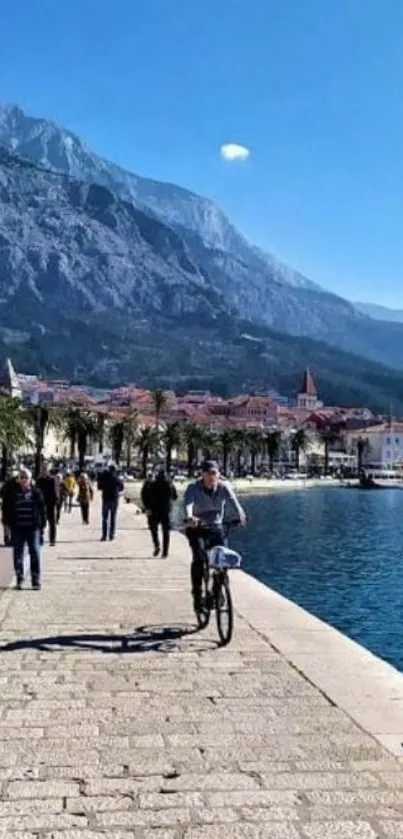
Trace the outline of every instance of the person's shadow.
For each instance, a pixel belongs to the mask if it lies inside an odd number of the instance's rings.
[[[182,638],[198,634],[198,627],[191,625],[174,625],[169,627],[158,626],[138,626],[131,634],[109,634],[87,633],[74,635],[70,634],[14,640],[0,646],[0,653],[12,652],[31,649],[48,652],[72,649],[85,649],[100,653],[110,654],[160,652],[167,653],[180,650],[178,645]],[[197,645],[198,651],[213,649],[218,646],[218,642],[207,640],[202,646]]]

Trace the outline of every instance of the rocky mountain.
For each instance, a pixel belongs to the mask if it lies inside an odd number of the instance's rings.
[[[0,151],[0,356],[11,355],[19,369],[103,385],[134,380],[145,385],[153,382],[180,387],[209,387],[222,392],[275,386],[280,392],[292,392],[298,384],[302,365],[313,365],[325,401],[372,405],[377,410],[386,409],[393,395],[394,405],[403,411],[403,381],[400,373],[306,338],[280,334],[263,325],[242,319],[218,284],[201,266],[198,249],[192,248],[174,228],[99,183],[82,182],[34,163],[3,147]]]
[[[48,121],[27,116],[21,109],[14,106],[0,107],[0,144],[47,169],[62,172],[81,181],[103,185],[144,213],[160,221],[180,238],[187,253],[214,293],[224,297],[226,306],[244,318],[279,331],[320,339],[343,349],[395,367],[403,366],[403,326],[376,322],[350,303],[325,291],[309,280],[249,243],[212,201],[174,185],[139,177],[98,156],[73,134]]]
[[[354,304],[357,309],[361,312],[374,319],[384,321],[400,323],[403,323],[403,310],[391,309],[387,307],[371,303],[355,302]]]

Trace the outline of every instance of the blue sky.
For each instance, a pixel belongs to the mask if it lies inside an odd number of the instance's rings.
[[[176,182],[216,199],[231,218],[250,238],[316,281],[345,296],[403,307],[403,1],[395,0],[186,0],[1,0],[0,99],[21,105],[34,115],[49,117],[77,132],[100,153],[141,174]],[[252,156],[244,163],[227,163],[218,156],[221,143],[231,140],[249,145]]]

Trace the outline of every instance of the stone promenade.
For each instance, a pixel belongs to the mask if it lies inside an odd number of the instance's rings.
[[[77,510],[63,520],[57,549],[47,548],[42,592],[6,590],[0,596],[0,836],[14,839],[234,839],[403,839],[403,765],[282,655],[262,628],[264,590],[255,606],[244,574],[233,575],[237,610],[233,643],[226,649],[217,648],[214,620],[206,633],[196,633],[190,606],[187,551],[181,536],[174,534],[171,559],[151,559],[150,542],[143,518],[135,515],[131,504],[121,506],[118,538],[112,544],[99,542],[99,502],[94,503],[91,527],[82,527]]]

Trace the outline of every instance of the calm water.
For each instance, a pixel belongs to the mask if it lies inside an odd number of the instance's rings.
[[[331,624],[403,671],[403,490],[365,491],[328,488],[287,492],[242,499],[249,517],[249,527],[233,536],[232,545],[241,551],[244,559],[243,566],[246,571],[317,616]]]

